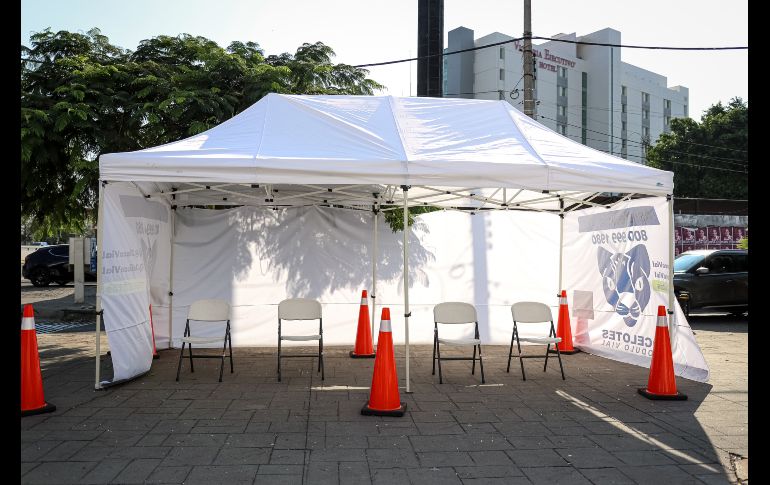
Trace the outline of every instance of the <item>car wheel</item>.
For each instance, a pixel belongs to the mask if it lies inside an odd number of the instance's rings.
[[[30,276],[30,280],[34,287],[45,287],[49,285],[51,281],[51,274],[49,269],[45,268],[40,268],[33,271],[33,272]]]

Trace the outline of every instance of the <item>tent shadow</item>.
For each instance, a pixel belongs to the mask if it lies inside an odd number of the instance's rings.
[[[256,266],[263,274],[271,273],[275,283],[285,282],[286,293],[289,297],[320,298],[339,290],[369,288],[371,284],[373,221],[371,213],[318,207],[269,210],[250,207],[242,207],[231,212],[229,224],[236,229],[236,251],[233,267],[236,282],[243,282]],[[384,283],[399,282],[399,290],[402,290],[403,252],[402,232],[394,233],[380,218],[378,225],[377,281]],[[409,238],[410,287],[415,283],[429,285],[428,276],[422,269],[427,263],[434,260],[434,255],[421,244],[418,235],[427,231],[427,227],[418,221],[412,226]]]

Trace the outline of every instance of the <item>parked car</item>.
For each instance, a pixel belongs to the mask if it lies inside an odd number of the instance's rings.
[[[740,315],[748,311],[748,250],[733,249],[735,250],[696,250],[684,252],[677,257],[674,263],[674,284],[675,294],[686,316],[691,310],[703,309]]]
[[[69,262],[69,245],[56,245],[44,246],[25,257],[24,264],[22,268],[22,276],[30,280],[33,285],[37,287],[44,287],[53,282],[63,285],[74,280],[74,273],[71,268]],[[95,275],[86,270],[84,279],[88,281],[95,281]]]

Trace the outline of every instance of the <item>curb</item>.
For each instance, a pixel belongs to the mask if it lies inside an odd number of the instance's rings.
[[[64,321],[75,320],[81,320],[86,317],[90,317],[92,318],[96,316],[95,310],[95,306],[84,305],[79,307],[51,308],[47,308],[43,305],[36,306],[32,302],[35,318],[42,318],[59,319]],[[20,315],[22,314],[24,305],[21,305]]]

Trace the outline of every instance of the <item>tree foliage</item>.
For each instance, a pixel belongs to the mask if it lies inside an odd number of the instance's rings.
[[[320,42],[300,46],[295,53],[267,56],[256,42],[233,42],[225,49],[207,38],[185,34],[174,37],[163,35],[141,41],[134,52],[112,45],[107,37],[95,28],[85,33],[41,31],[32,35],[30,47],[21,46],[21,216],[30,222],[39,239],[62,231],[82,232],[88,222],[93,222],[98,194],[98,156],[103,153],[137,150],[181,139],[206,130],[234,116],[271,92],[291,94],[345,94],[370,95],[384,87],[367,77],[368,71],[343,64],[333,64],[334,50]]]
[[[679,118],[671,120],[671,131],[661,135],[656,144],[648,149],[647,159],[650,166],[674,172],[674,196],[682,197],[728,199],[748,199],[748,105],[740,98],[733,98],[726,107],[720,102],[712,106],[705,111],[700,123],[688,118]]]

